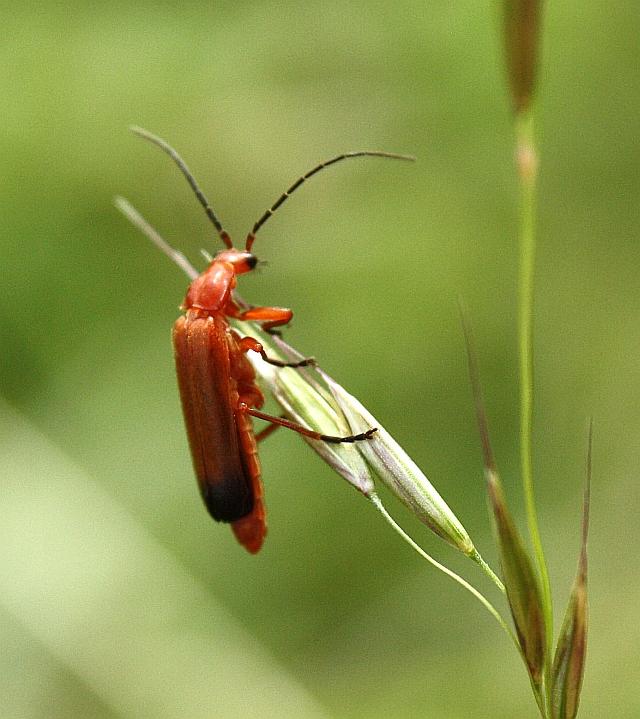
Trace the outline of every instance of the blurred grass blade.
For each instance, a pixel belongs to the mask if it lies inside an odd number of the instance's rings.
[[[517,115],[526,112],[530,109],[533,96],[535,92],[539,37],[540,33],[542,0],[503,0],[503,23],[507,70],[513,105]]]
[[[582,543],[577,572],[558,641],[554,659],[552,674],[552,719],[573,719],[577,714],[585,664],[588,620],[587,573],[587,546],[590,500],[590,494],[592,455],[592,423],[589,430],[587,458],[587,477],[583,504]]]
[[[272,654],[253,632],[239,622],[212,583],[203,584],[188,565],[133,514],[25,418],[0,400],[0,456],[2,460],[2,491],[0,495],[0,632],[2,639],[0,690],[0,716],[5,719],[12,717],[95,717],[90,709],[70,713],[66,696],[95,694],[101,705],[100,717],[171,719],[224,719],[258,716],[262,719],[282,719],[286,716],[325,719],[332,715],[286,663]],[[49,669],[41,682],[25,671],[16,687],[5,684],[7,661],[23,670],[24,656],[45,656]],[[23,628],[24,647],[10,646],[2,630],[8,616]],[[25,695],[29,710],[19,714],[6,713],[7,691]],[[220,567],[226,562],[224,542],[212,542],[206,549],[207,558]],[[64,686],[56,684],[58,676],[65,676]]]
[[[538,580],[529,557],[519,533],[508,510],[498,475],[493,471],[487,470],[488,492],[493,511],[497,538],[499,545],[502,573],[507,595],[519,642],[539,703],[541,702],[541,688],[545,665],[547,640],[543,608]]]

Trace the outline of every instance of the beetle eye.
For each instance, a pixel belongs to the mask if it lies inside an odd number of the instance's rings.
[[[258,263],[258,259],[254,254],[253,256],[252,254],[248,256],[246,261],[249,268],[252,270],[255,268]]]

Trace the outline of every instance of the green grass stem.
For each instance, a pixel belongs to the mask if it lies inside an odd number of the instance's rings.
[[[520,441],[521,471],[529,533],[540,578],[548,642],[548,665],[553,653],[553,609],[550,582],[539,529],[533,482],[532,438],[533,428],[534,398],[533,318],[534,306],[534,283],[536,244],[536,224],[537,166],[538,162],[534,132],[533,111],[529,110],[519,114],[516,118],[516,158],[520,191],[519,308],[518,317],[520,396]],[[549,673],[544,678],[548,696],[550,689]]]
[[[498,611],[484,595],[459,575],[436,560],[418,545],[396,522],[386,509],[378,496],[374,493],[369,498],[372,503],[375,507],[382,515],[388,523],[415,551],[435,567],[458,583],[475,597],[487,610],[496,620],[511,639],[519,653],[522,653],[517,639],[513,631]]]

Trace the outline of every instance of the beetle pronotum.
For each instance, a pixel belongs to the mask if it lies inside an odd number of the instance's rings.
[[[209,512],[215,520],[230,523],[238,541],[252,554],[259,550],[267,533],[257,442],[277,426],[284,426],[310,438],[335,443],[368,440],[376,430],[344,437],[328,436],[281,418],[260,412],[265,399],[256,383],[255,373],[245,354],[249,351],[259,353],[264,361],[279,367],[300,367],[313,363],[308,358],[295,363],[287,363],[269,357],[256,339],[248,336],[242,337],[230,326],[228,318],[260,322],[263,329],[269,331],[288,323],[294,315],[290,309],[274,307],[244,307],[232,297],[238,276],[254,270],[258,261],[252,250],[257,232],[275,211],[309,178],[324,168],[347,158],[373,156],[411,160],[409,156],[373,151],[360,151],[341,154],[316,166],[293,183],[255,223],[246,238],[244,250],[236,249],[184,161],[164,140],[140,128],[132,127],[133,132],[158,146],[172,158],[185,177],[225,246],[200,275],[184,256],[165,242],[161,237],[126,200],[117,197],[116,206],[168,256],[189,275],[192,280],[182,306],[185,313],[173,325],[173,342],[179,390],[192,459],[201,494]],[[253,431],[252,416],[272,424],[256,436]]]

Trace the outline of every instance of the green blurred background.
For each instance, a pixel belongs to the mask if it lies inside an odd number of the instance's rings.
[[[113,209],[112,196],[123,193],[192,261],[219,244],[183,179],[165,156],[126,131],[135,122],[165,137],[184,154],[232,235],[241,239],[255,219],[300,172],[344,149],[382,149],[417,154],[416,165],[369,160],[346,163],[316,177],[261,231],[255,251],[270,264],[241,284],[251,302],[293,307],[296,318],[286,337],[363,400],[427,473],[495,565],[456,302],[461,292],[473,315],[495,448],[514,509],[523,520],[517,458],[516,205],[510,116],[503,74],[497,3],[431,2],[358,2],[72,3],[3,3],[1,156],[0,411],[0,715],[3,719],[83,717],[364,717],[536,717],[527,679],[513,648],[481,606],[411,553],[352,489],[329,471],[296,435],[281,431],[261,448],[271,531],[261,554],[251,557],[203,511],[192,474],[175,385],[169,334],[187,279]],[[560,619],[576,563],[587,416],[595,417],[590,643],[581,717],[640,717],[638,600],[639,320],[640,126],[639,15],[636,1],[605,3],[548,2],[541,75],[539,132],[542,155],[536,328],[537,386],[535,454],[541,522]],[[482,576],[388,498],[389,505],[420,542],[494,595]]]

